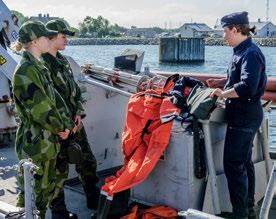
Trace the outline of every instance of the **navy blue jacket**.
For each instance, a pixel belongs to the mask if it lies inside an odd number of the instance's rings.
[[[267,81],[267,77],[265,71],[265,58],[263,54],[259,48],[253,43],[250,37],[244,41],[236,47],[234,49],[232,59],[227,72],[228,74],[228,79],[224,89],[229,89],[234,88],[239,97],[238,100],[259,100],[264,93]]]

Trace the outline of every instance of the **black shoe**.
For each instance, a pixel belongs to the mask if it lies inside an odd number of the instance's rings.
[[[256,210],[257,206],[255,206],[255,202],[254,198],[248,198],[248,219],[254,219],[258,218],[256,216]]]
[[[257,218],[256,215],[255,208],[254,207],[250,207],[249,209],[248,207],[248,219],[256,219]]]
[[[245,216],[246,217],[240,216],[238,216],[230,212],[222,212],[221,214],[217,215],[217,216],[227,219],[249,219],[249,218]]]
[[[52,219],[78,219],[77,215],[72,213],[65,210],[61,211],[52,211]]]

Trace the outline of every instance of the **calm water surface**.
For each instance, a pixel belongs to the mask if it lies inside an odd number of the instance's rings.
[[[64,53],[71,56],[81,65],[89,63],[93,63],[93,64],[111,68],[114,66],[114,57],[120,55],[126,48],[130,48],[145,51],[145,55],[144,59],[143,66],[149,66],[151,70],[172,71],[179,72],[183,71],[188,72],[220,73],[225,73],[232,54],[232,48],[225,46],[206,46],[205,53],[205,62],[201,64],[162,64],[158,62],[159,48],[157,45],[121,45],[99,46],[68,46]],[[276,76],[276,47],[261,47],[262,50],[266,58],[267,70],[267,74],[270,76]]]

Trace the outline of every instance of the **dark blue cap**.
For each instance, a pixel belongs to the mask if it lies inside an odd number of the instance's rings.
[[[222,27],[224,27],[232,25],[249,25],[248,12],[244,11],[242,12],[238,12],[227,15],[226,14],[223,18],[222,16],[221,23]]]

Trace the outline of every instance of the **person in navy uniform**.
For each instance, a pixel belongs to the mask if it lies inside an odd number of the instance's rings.
[[[255,27],[250,28],[248,16],[248,12],[238,12],[224,16],[221,20],[222,27],[224,28],[224,38],[233,49],[233,55],[227,71],[227,78],[219,79],[211,79],[207,80],[208,87],[216,88],[212,95],[226,99],[226,116],[228,124],[226,133],[223,164],[224,162],[224,169],[227,180],[233,211],[229,218],[249,218],[251,219],[256,217],[254,210],[255,176],[254,165],[252,161],[252,149],[254,137],[263,120],[263,111],[261,103],[261,98],[264,93],[267,81],[265,59],[261,50],[252,42],[251,33],[255,33]],[[224,87],[223,90],[218,87]]]

